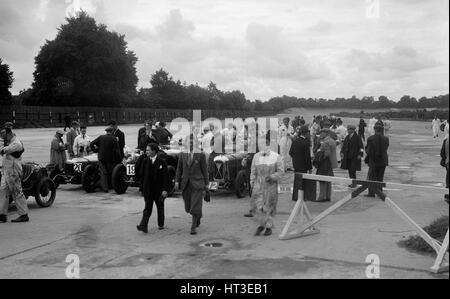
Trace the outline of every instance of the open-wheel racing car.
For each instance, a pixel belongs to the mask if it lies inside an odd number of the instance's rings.
[[[39,165],[35,163],[24,163],[22,166],[23,170],[22,185],[23,193],[27,200],[31,195],[35,200],[38,205],[43,208],[47,208],[53,205],[56,197],[56,186],[52,179],[49,177],[47,168]],[[14,198],[10,197],[9,203],[12,203],[13,199]],[[0,182],[1,180],[1,170],[0,172]]]
[[[136,172],[136,168],[135,167],[138,160],[143,153],[138,150],[128,150],[126,154],[126,161],[122,164],[118,164],[114,169],[112,175],[112,184],[113,188],[117,194],[124,194],[129,187],[141,187],[141,179]],[[170,181],[170,190],[168,190],[169,197],[175,193],[175,182],[176,170],[181,149],[175,146],[165,146],[160,148],[158,156],[165,160],[168,166],[168,169]]]
[[[59,171],[54,165],[49,165],[48,168],[51,169],[50,176],[58,187],[59,185],[68,184],[82,185],[83,189],[87,192],[90,193],[94,192],[98,183],[100,179],[98,157],[99,156],[95,153],[88,156],[81,158],[76,158],[66,161],[65,167],[63,172]]]
[[[244,198],[248,193],[248,180],[247,175],[245,169],[243,165],[243,160],[247,158],[247,154],[243,153],[238,153],[236,154],[226,154],[220,155],[214,158],[214,164],[212,165],[213,177],[210,181],[209,187],[210,191],[216,191],[220,189],[231,190],[235,192],[238,198]]]

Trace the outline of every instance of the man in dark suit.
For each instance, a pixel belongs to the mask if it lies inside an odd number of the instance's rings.
[[[447,137],[444,141],[443,145],[441,149],[441,163],[440,163],[442,167],[446,168],[446,187],[448,190],[449,186],[449,138]],[[446,195],[445,196],[445,200],[448,204],[449,202],[449,198],[448,194]]]
[[[293,160],[293,164],[295,173],[311,173],[312,171],[311,145],[309,135],[309,130],[308,126],[303,126],[299,128],[299,137],[295,139],[292,145],[289,153]],[[302,190],[305,192],[305,201],[316,201],[316,182],[308,180],[303,180]],[[299,178],[295,176],[294,184],[293,201],[298,201],[298,193],[294,191],[299,189]]]
[[[107,193],[111,187],[112,183],[111,182],[112,171],[117,164],[121,162],[122,158],[120,152],[119,144],[117,140],[113,135],[114,131],[114,127],[109,127],[105,130],[108,134],[100,136],[91,143],[91,147],[98,153],[100,176],[101,176],[100,181],[101,187],[104,192]]]
[[[109,124],[109,126],[113,128],[114,132],[113,131],[113,136],[116,137],[119,145],[120,154],[121,156],[121,161],[124,157],[124,148],[126,144],[125,139],[125,135],[118,127],[118,125],[116,121],[111,121]]]
[[[159,144],[157,140],[153,134],[152,125],[151,121],[146,121],[145,126],[145,127],[140,129],[138,135],[138,147],[137,147],[140,151],[145,152],[148,145],[152,143]]]
[[[361,115],[359,125],[358,134],[363,141],[367,140],[366,139],[365,136],[365,130],[367,126],[367,124],[363,118]]]
[[[141,166],[136,165],[136,169],[139,169],[142,180],[144,182],[143,187],[143,194],[145,202],[145,207],[140,225],[136,227],[140,232],[148,233],[148,223],[152,213],[153,208],[153,204],[156,204],[158,216],[158,225],[160,230],[164,229],[165,216],[164,215],[164,200],[168,197],[169,183],[169,176],[167,162],[156,155],[159,151],[159,145],[152,143],[147,146],[145,158],[140,160]]]
[[[200,221],[203,215],[202,213],[203,199],[205,195],[205,192],[208,192],[209,180],[207,165],[206,156],[200,149],[200,143],[195,136],[191,135],[185,143],[187,146],[187,150],[181,154],[178,163],[175,181],[175,188],[181,190],[185,206],[186,212],[192,215],[192,220],[191,235],[196,235],[197,233],[196,229],[200,226]]]
[[[356,179],[356,175],[357,171],[361,171],[361,161],[364,154],[364,146],[361,138],[356,133],[356,126],[352,125],[347,126],[348,134],[344,141],[342,149],[340,154],[342,163],[341,164],[341,169],[348,170],[349,176],[352,179]],[[358,186],[352,183],[349,187],[351,188],[355,188]]]
[[[388,157],[389,140],[387,137],[383,136],[384,132],[384,127],[380,125],[375,125],[374,129],[376,134],[367,139],[366,152],[367,155],[365,161],[369,165],[368,180],[372,181],[383,182],[386,168],[389,164]],[[375,197],[375,191],[382,192],[382,187],[369,186],[369,193],[366,197]]]

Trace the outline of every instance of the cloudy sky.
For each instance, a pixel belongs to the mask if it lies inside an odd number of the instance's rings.
[[[322,97],[326,98],[386,95],[395,101],[405,94],[418,97],[445,94],[449,93],[449,1],[443,0],[188,0],[0,0],[0,57],[10,65],[15,75],[14,94],[30,86],[33,80],[34,58],[46,39],[53,39],[67,15],[82,8],[111,29],[126,35],[131,50],[135,51],[139,59],[138,65],[139,87],[149,87],[150,75],[160,68],[167,70],[176,79],[205,86],[212,80],[223,90],[240,89],[251,99],[267,100],[273,96]]]

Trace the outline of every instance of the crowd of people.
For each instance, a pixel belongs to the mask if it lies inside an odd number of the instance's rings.
[[[290,171],[297,173],[312,173],[315,167],[317,175],[333,176],[337,167],[348,171],[348,176],[355,181],[364,161],[369,167],[367,180],[372,181],[383,182],[386,168],[389,164],[389,137],[392,126],[389,119],[373,118],[366,122],[362,117],[357,125],[349,124],[345,126],[342,119],[332,116],[315,116],[308,125],[303,117],[299,116],[292,119],[284,118],[276,132],[272,130],[264,131],[259,130],[257,122],[248,124],[239,130],[232,124],[223,129],[211,123],[203,128],[196,126],[183,143],[189,150],[183,151],[179,158],[175,180],[175,187],[182,193],[186,212],[192,215],[191,235],[197,234],[197,228],[201,225],[203,201],[209,201],[209,183],[213,177],[214,158],[226,152],[235,152],[240,150],[247,155],[242,164],[247,174],[250,198],[250,210],[245,217],[258,217],[258,226],[255,235],[271,236],[274,225],[273,218],[276,214],[278,199],[278,186],[283,174]],[[57,130],[50,147],[50,162],[63,173],[67,159],[86,157],[94,152],[98,154],[101,189],[109,193],[113,168],[124,160],[126,143],[124,134],[118,127],[117,122],[111,121],[105,131],[106,133],[93,140],[88,134],[87,127],[73,121],[67,134],[64,130]],[[161,147],[170,145],[174,137],[163,122],[146,121],[143,128],[138,130],[137,147],[142,157],[136,164],[136,173],[144,180],[140,190],[144,198],[145,206],[141,222],[137,227],[140,232],[148,233],[148,224],[154,204],[157,208],[159,229],[164,229],[164,200],[168,197],[169,181],[167,162],[158,155]],[[18,207],[19,218],[12,222],[29,222],[28,209],[21,187],[22,166],[21,157],[24,151],[24,146],[13,132],[13,124],[7,123],[2,127],[0,132],[3,143],[0,153],[3,158],[2,177],[0,191],[0,222],[5,222],[10,195]],[[332,200],[332,185],[328,182],[319,182],[319,195],[316,194],[316,182],[304,180],[302,188],[305,192],[305,201],[328,202]],[[449,158],[447,121],[446,128],[446,138],[441,151],[442,160],[441,165],[447,169],[447,189]],[[382,193],[382,188],[377,185],[369,187],[368,197],[374,197]],[[348,188],[357,188],[358,184],[352,183]],[[243,140],[242,148],[237,144],[237,140]],[[271,147],[275,141],[278,146],[278,150]],[[437,121],[433,120],[433,130],[437,125]],[[366,139],[366,128],[369,135]],[[294,184],[299,185],[297,179]],[[297,200],[295,193],[293,199]]]

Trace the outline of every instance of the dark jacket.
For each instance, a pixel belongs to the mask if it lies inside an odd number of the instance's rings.
[[[105,163],[119,163],[122,159],[120,152],[119,144],[117,140],[114,136],[110,135],[101,135],[91,143],[91,147],[95,148],[98,152],[98,161]]]
[[[178,163],[175,182],[180,182],[180,190],[185,190],[189,182],[190,182],[195,189],[202,190],[206,189],[209,184],[209,176],[208,174],[206,157],[204,153],[195,153],[191,164],[188,163],[190,153],[182,153],[179,158]]]
[[[365,133],[365,129],[367,126],[366,121],[365,123],[364,119],[361,119],[359,124],[359,128],[358,132],[360,136],[361,135]]]
[[[387,152],[389,147],[389,139],[386,137],[379,134],[375,134],[367,139],[366,151],[367,157],[366,155],[365,163],[369,165],[369,167],[385,167],[389,165],[388,154]]]
[[[120,152],[121,158],[122,160],[124,157],[124,148],[126,144],[125,141],[125,134],[119,129],[117,129],[114,133],[114,137],[116,137],[117,138]]]
[[[170,144],[170,139],[174,136],[165,128],[158,128],[155,133],[155,136],[159,144],[163,145],[167,145]]]
[[[302,137],[300,137],[294,140],[289,153],[293,160],[293,164],[295,172],[306,173],[310,170],[312,170],[312,161],[311,157],[310,144],[309,140]]]
[[[344,156],[342,160],[341,169],[348,170],[352,165],[357,171],[361,171],[361,159],[358,159],[358,156],[363,157],[364,155],[364,146],[361,138],[355,133],[354,133],[352,137],[349,135],[345,138],[341,152]],[[351,165],[348,164],[351,163]]]
[[[143,196],[149,198],[159,199],[163,191],[169,192],[169,179],[168,168],[167,164],[164,160],[159,157],[157,157],[154,164],[153,164],[151,159],[147,155],[143,155],[142,159],[139,159],[136,165],[136,170],[140,173],[137,175],[141,178]]]
[[[449,149],[448,148],[448,139],[447,139],[445,140],[444,141],[441,150],[440,157],[441,155],[441,160],[440,165],[443,167],[448,168],[448,159],[449,161],[448,153]]]

